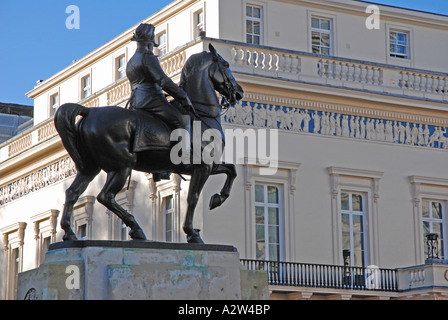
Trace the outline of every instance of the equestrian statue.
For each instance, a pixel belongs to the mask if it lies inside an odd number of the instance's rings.
[[[188,141],[194,141],[197,130],[191,130],[193,121],[200,124],[200,135],[208,129],[213,129],[221,135],[223,149],[225,139],[221,124],[221,108],[232,105],[243,98],[243,90],[233,77],[228,63],[218,54],[213,46],[209,45],[210,52],[205,51],[191,56],[186,62],[182,70],[179,87],[163,72],[157,57],[152,52],[156,45],[154,38],[154,26],[150,24],[141,24],[136,30],[132,39],[138,44],[135,54],[128,62],[126,72],[131,85],[131,95],[126,108],[115,106],[88,108],[76,103],[67,103],[60,106],[55,115],[54,122],[63,144],[76,165],[77,171],[76,177],[65,193],[66,199],[61,220],[61,226],[65,233],[63,237],[64,241],[78,239],[70,226],[74,205],[93,179],[103,170],[107,173],[107,179],[96,200],[118,216],[130,230],[129,235],[132,240],[147,240],[146,236],[134,217],[116,202],[115,197],[124,187],[133,170],[152,173],[157,180],[165,178],[172,173],[191,176],[187,199],[187,206],[183,229],[189,243],[204,243],[197,229],[193,225],[194,212],[201,192],[210,175],[225,174],[227,177],[222,190],[211,197],[209,209],[213,209],[219,206],[229,197],[233,182],[237,174],[235,164],[220,162],[190,161],[193,154],[190,142],[182,150],[181,161],[172,161],[171,155],[172,147],[179,142],[170,139],[173,130],[181,129],[186,135],[193,135]],[[221,93],[223,100],[219,101],[216,92]],[[167,95],[174,97],[170,102]]]

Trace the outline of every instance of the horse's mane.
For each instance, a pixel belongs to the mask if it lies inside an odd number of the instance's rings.
[[[198,72],[209,66],[213,62],[213,58],[211,53],[204,51],[197,54],[192,55],[186,62],[182,70],[181,75],[179,86],[182,88],[187,84],[190,78]]]

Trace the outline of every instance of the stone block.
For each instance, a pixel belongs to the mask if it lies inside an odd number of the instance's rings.
[[[46,255],[44,263],[38,268],[19,274],[17,299],[70,300],[216,300],[269,299],[267,276],[265,272],[249,271],[242,268],[238,252],[232,246],[206,245],[172,244],[144,241],[140,242],[128,241],[71,241],[52,245]]]

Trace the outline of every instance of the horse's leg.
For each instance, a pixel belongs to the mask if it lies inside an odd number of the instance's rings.
[[[224,186],[219,194],[217,193],[212,196],[210,200],[209,209],[211,210],[221,205],[230,195],[230,191],[233,183],[237,175],[236,168],[234,164],[222,163],[223,164],[218,164],[213,167],[212,175],[225,173],[227,176]]]
[[[187,209],[186,216],[184,222],[183,229],[187,236],[187,242],[192,243],[204,243],[199,234],[199,231],[193,228],[193,222],[194,212],[201,192],[205,183],[210,175],[212,167],[211,165],[196,165],[191,176],[188,194],[187,199]]]
[[[89,184],[99,172],[99,169],[94,169],[91,174],[86,174],[79,171],[78,172],[73,182],[70,186],[66,191],[66,199],[60,224],[62,229],[65,231],[63,238],[64,241],[71,240],[77,240],[77,238],[71,227],[71,217],[73,212],[73,208],[82,193],[85,191]]]
[[[120,171],[113,171],[108,173],[106,182],[101,192],[97,197],[98,201],[111,211],[117,215],[125,224],[127,226],[131,228],[129,234],[132,239],[137,240],[146,240],[146,237],[143,231],[136,221],[133,215],[129,213],[118,204],[115,199],[116,194],[121,191],[126,181],[131,172],[131,168],[127,168]]]

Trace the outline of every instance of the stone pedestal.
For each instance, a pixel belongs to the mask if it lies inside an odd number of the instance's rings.
[[[52,244],[46,255],[44,263],[38,268],[19,274],[18,283],[17,299],[65,300],[69,299],[80,300],[130,300],[139,299],[162,300],[169,299],[176,300],[199,299],[227,300],[268,299],[269,295],[266,272],[261,272],[244,270],[240,263],[239,254],[233,246],[165,243],[143,241],[71,241]]]

